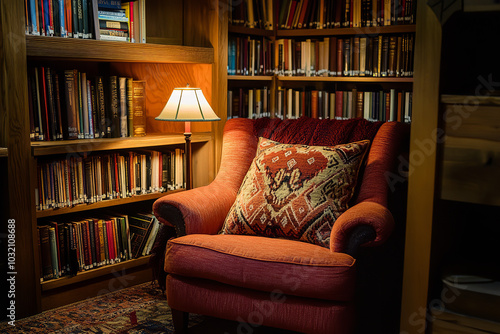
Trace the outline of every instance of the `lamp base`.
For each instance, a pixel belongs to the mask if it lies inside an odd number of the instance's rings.
[[[192,159],[191,140],[190,123],[189,125],[187,124],[191,122],[186,122],[185,128],[186,132],[184,133],[185,139],[185,178],[186,190],[189,190],[193,188],[192,181],[193,177],[192,176]]]

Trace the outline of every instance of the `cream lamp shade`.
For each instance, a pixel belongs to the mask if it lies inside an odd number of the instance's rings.
[[[174,89],[168,101],[159,116],[155,118],[156,120],[173,121],[184,121],[188,122],[207,121],[216,121],[220,120],[211,107],[204,96],[200,88],[194,88],[187,86],[189,87],[177,88]]]

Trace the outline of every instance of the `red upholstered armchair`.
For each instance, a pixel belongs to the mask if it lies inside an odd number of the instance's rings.
[[[343,120],[317,120],[303,117],[297,120],[261,119],[257,120],[233,119],[227,122],[224,129],[222,158],[219,173],[211,185],[162,197],[154,203],[154,213],[162,223],[175,227],[177,237],[169,240],[166,249],[164,263],[167,299],[172,311],[176,332],[183,332],[187,326],[188,312],[239,321],[249,326],[263,325],[308,333],[350,333],[354,330],[357,304],[370,297],[369,293],[360,295],[360,271],[365,281],[377,282],[376,273],[358,269],[357,256],[373,246],[381,245],[387,240],[394,228],[394,219],[388,207],[392,185],[388,172],[394,173],[398,159],[408,140],[408,126],[400,123],[369,122],[361,119]],[[246,235],[231,235],[219,234],[228,213],[235,201],[238,191],[256,153],[258,137],[265,137],[282,143],[330,146],[368,139],[372,142],[358,177],[357,189],[350,202],[350,206],[335,222],[331,231],[329,247],[288,239]],[[383,304],[382,300],[371,301],[376,308]]]

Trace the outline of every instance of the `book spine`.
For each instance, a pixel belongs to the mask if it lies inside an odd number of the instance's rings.
[[[109,100],[110,106],[109,108],[110,112],[111,126],[109,127],[110,133],[107,134],[111,137],[116,138],[120,137],[120,119],[119,115],[118,92],[118,76],[112,76],[108,79],[110,80],[109,87],[110,87]]]
[[[145,96],[146,92],[146,81],[141,81],[133,80],[132,84],[133,104],[132,110],[133,118],[133,136],[146,136],[146,100]]]
[[[48,121],[50,125],[49,127],[50,131],[49,130],[50,136],[50,140],[57,140],[57,134],[56,136],[57,126],[57,120],[55,103],[54,92],[53,93],[54,88],[52,72],[50,68],[46,68],[45,72],[46,78],[46,96],[48,112]]]
[[[50,253],[51,257],[52,267],[53,278],[58,278],[60,277],[58,267],[59,267],[58,256],[58,249],[57,245],[55,229],[52,227],[48,227],[49,233]]]

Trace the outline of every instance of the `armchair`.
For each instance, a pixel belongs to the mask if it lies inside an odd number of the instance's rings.
[[[409,127],[401,123],[368,122],[362,119],[340,120],[320,120],[303,117],[297,120],[263,119],[234,119],[227,121],[224,129],[221,165],[215,180],[207,186],[165,196],[157,200],[153,206],[154,213],[162,223],[175,228],[177,236],[167,242],[163,269],[169,274],[166,278],[166,296],[171,309],[176,333],[186,330],[188,312],[239,321],[244,327],[262,325],[309,333],[351,333],[355,327],[356,310],[367,310],[357,305],[365,302],[360,291],[373,288],[359,287],[359,281],[366,283],[368,275],[375,274],[361,270],[365,279],[356,278],[358,254],[363,254],[366,246],[382,245],[390,237],[395,222],[389,206],[391,194],[386,172],[395,170],[398,156],[406,149]],[[370,139],[371,145],[358,177],[356,189],[349,208],[337,218],[331,231],[329,248],[294,240],[246,235],[227,235],[219,233],[257,150],[258,136],[284,143],[329,146]],[[379,301],[369,301],[375,305]]]

